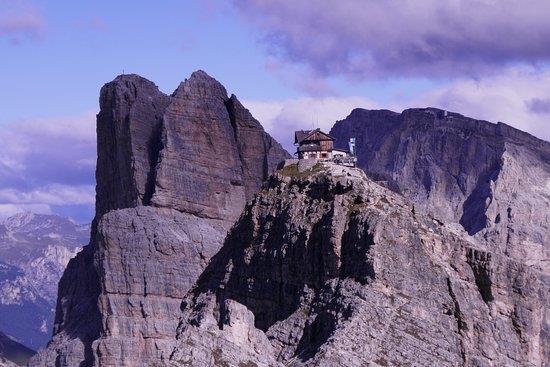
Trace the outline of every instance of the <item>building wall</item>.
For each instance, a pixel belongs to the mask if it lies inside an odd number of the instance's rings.
[[[333,141],[329,140],[324,140],[326,141],[321,141],[320,144],[321,150],[325,150],[329,151],[333,149]]]
[[[302,159],[331,159],[332,157],[332,152],[326,151],[316,151],[312,152],[301,152],[299,158]]]

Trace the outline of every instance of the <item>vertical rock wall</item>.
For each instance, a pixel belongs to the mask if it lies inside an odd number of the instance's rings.
[[[71,261],[60,283],[54,335],[50,344],[31,361],[31,366],[136,366],[158,363],[166,359],[174,343],[181,299],[199,276],[209,259],[220,247],[227,231],[243,209],[247,197],[251,197],[273,170],[276,164],[289,156],[247,112],[233,96],[230,100],[223,86],[204,72],[198,71],[180,85],[172,96],[165,95],[151,82],[136,75],[120,76],[102,88],[97,122],[98,148],[96,216],[94,220],[91,243]],[[242,115],[254,122],[244,135],[237,129]],[[267,162],[260,171],[251,169],[250,162]],[[247,149],[244,155],[240,151],[244,143],[240,139],[247,139],[246,144],[260,149]],[[238,113],[231,107],[238,104]]]
[[[341,145],[354,136],[357,140],[358,165],[374,179],[387,181],[389,186],[413,200],[419,208],[435,213],[447,222],[458,223],[469,233],[490,244],[492,248],[506,254],[514,253],[517,259],[542,267],[550,252],[546,244],[550,243],[549,211],[550,183],[550,144],[502,123],[495,124],[432,108],[404,110],[401,114],[385,110],[375,111],[356,109],[345,119],[336,123],[330,132]]]

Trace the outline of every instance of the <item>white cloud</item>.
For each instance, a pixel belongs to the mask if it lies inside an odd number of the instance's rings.
[[[550,141],[550,114],[541,112],[541,108],[532,108],[533,101],[543,101],[550,96],[550,72],[542,72],[530,69],[521,68],[512,68],[506,70],[499,75],[478,80],[460,80],[440,89],[420,96],[412,101],[407,102],[408,106],[423,107],[429,106],[442,108],[456,112],[475,118],[496,122],[500,121],[541,138]]]
[[[273,55],[290,62],[307,65],[318,74],[326,76],[344,75],[354,78],[365,78],[395,76],[481,76],[490,74],[505,66],[521,63],[529,64],[550,61],[550,24],[549,20],[550,4],[549,0],[378,0],[232,0],[237,11],[264,34],[263,40]]]
[[[7,202],[20,205],[63,205],[90,204],[95,202],[95,191],[93,185],[71,186],[58,184],[41,187],[28,191],[23,191],[13,188],[0,189],[0,202]]]
[[[49,205],[41,204],[0,204],[0,221],[12,216],[18,213],[25,212],[31,212],[39,214],[53,214]]]
[[[0,37],[8,37],[13,44],[17,44],[21,42],[21,38],[35,39],[41,37],[45,30],[45,21],[41,13],[30,2],[23,0],[0,0]]]
[[[0,126],[0,196],[0,211],[4,213],[12,213],[23,210],[51,212],[51,206],[84,205],[94,205],[94,175],[96,151],[95,116],[90,112],[79,116],[51,118],[22,119]]]
[[[376,109],[385,108],[400,112],[406,108],[421,107],[436,107],[460,113],[469,117],[496,122],[500,121],[546,140],[550,140],[550,114],[545,112],[538,102],[537,108],[533,108],[533,101],[546,101],[550,93],[550,72],[540,72],[535,70],[522,68],[510,68],[498,75],[478,80],[466,79],[457,80],[439,89],[418,96],[410,100],[396,100],[386,106],[363,97],[338,97],[312,98],[306,97],[277,101],[245,101],[244,104],[263,125],[266,130],[280,142],[291,153],[294,149],[292,142],[294,130],[316,127],[329,131],[335,122],[346,117],[355,108]]]
[[[294,150],[293,142],[295,130],[305,129],[320,128],[326,131],[330,130],[335,121],[345,118],[349,114],[353,108],[359,107],[366,108],[376,108],[377,104],[374,102],[362,97],[325,97],[321,98],[304,97],[300,98],[281,101],[255,101],[249,100],[242,102],[251,112],[253,116],[261,122],[265,129],[292,154]]]

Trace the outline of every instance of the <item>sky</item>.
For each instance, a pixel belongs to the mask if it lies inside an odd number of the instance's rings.
[[[317,127],[329,130],[335,121],[345,118],[355,107],[401,111],[406,108],[434,106],[494,122],[502,121],[548,141],[550,136],[550,2],[546,0],[270,0],[136,1],[0,0],[0,219],[24,210],[69,216],[80,222],[89,222],[94,214],[95,120],[100,86],[123,73],[137,73],[153,81],[167,94],[195,70],[202,69],[225,85],[230,93],[234,93],[271,134],[288,149],[292,149],[292,133],[295,129]]]

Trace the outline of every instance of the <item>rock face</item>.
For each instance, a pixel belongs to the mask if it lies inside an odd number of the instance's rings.
[[[57,284],[68,262],[89,240],[89,225],[80,225],[68,219],[53,215],[34,214],[27,212],[14,215],[0,223],[0,315],[0,329],[21,343],[33,349],[44,347],[50,338],[53,326],[55,305],[57,294]]]
[[[458,114],[432,108],[404,110],[401,114],[385,110],[373,110],[356,109],[344,120],[336,122],[331,132],[340,144],[347,142],[351,136],[356,138],[358,165],[375,179],[388,181],[389,185],[409,198],[419,207],[437,214],[447,223],[460,223],[468,233],[487,243],[492,250],[512,256],[526,264],[542,269],[550,256],[550,199],[550,144],[502,123],[494,124],[465,117]]]
[[[214,257],[182,304],[183,315],[178,331],[178,343],[171,356],[172,366],[387,366],[404,365],[427,366],[542,366],[550,360],[548,270],[528,265],[521,259],[494,249],[485,241],[470,236],[458,225],[444,225],[442,218],[421,211],[406,198],[375,183],[358,169],[329,165],[316,165],[308,171],[300,171],[295,165],[286,167],[270,179],[246,209],[228,235],[223,247]]]
[[[70,263],[60,283],[54,335],[48,347],[31,361],[31,366],[131,366],[154,365],[167,360],[175,342],[181,300],[220,247],[227,232],[244,207],[246,199],[252,197],[277,164],[289,156],[264,130],[234,96],[228,97],[224,87],[204,72],[194,72],[170,97],[164,94],[152,83],[136,75],[123,75],[102,87],[99,112],[97,119],[98,149],[96,215],[92,228],[92,238],[89,245]]]

